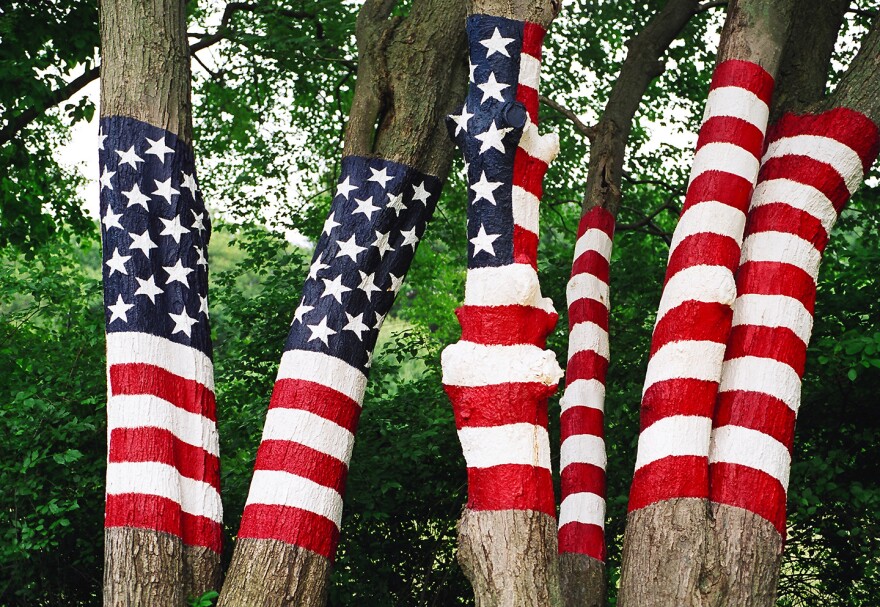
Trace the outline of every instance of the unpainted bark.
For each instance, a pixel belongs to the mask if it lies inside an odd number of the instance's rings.
[[[184,573],[183,546],[180,538],[169,534],[145,529],[120,527],[105,529],[104,576],[104,607],[136,607],[156,605],[167,605],[171,607],[182,607],[187,603],[183,585]]]
[[[559,555],[558,562],[562,603],[562,607],[603,607],[605,603],[606,589],[605,566],[603,562],[586,555],[573,553],[563,553]]]
[[[863,42],[858,54],[847,71],[834,93],[815,107],[815,111],[821,111],[837,107],[845,107],[863,113],[876,124],[880,124],[880,80],[877,76],[880,71],[880,18],[874,24]]]

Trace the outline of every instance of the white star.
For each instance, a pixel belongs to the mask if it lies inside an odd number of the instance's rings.
[[[145,229],[143,233],[139,235],[134,233],[128,233],[132,241],[129,247],[130,250],[139,249],[149,259],[149,251],[153,248],[157,248],[157,246],[150,238],[149,230]]]
[[[117,302],[113,305],[108,306],[108,308],[111,312],[111,317],[107,324],[109,324],[118,319],[127,323],[127,311],[135,305],[125,303],[121,294],[118,297]]]
[[[348,256],[353,261],[357,261],[357,256],[367,248],[356,244],[356,237],[354,233],[348,241],[337,241],[337,243],[339,250],[336,255],[336,259],[342,256]]]
[[[107,171],[106,165],[99,179],[100,186],[100,190],[107,188],[113,190],[112,184],[110,180],[116,173],[115,171]]]
[[[184,188],[189,189],[194,196],[198,188],[194,175],[181,172],[181,187]]]
[[[119,228],[124,230],[123,226],[120,224],[119,219],[124,215],[114,213],[112,207],[108,204],[106,215],[102,218],[102,222],[106,229],[108,230],[113,227]]]
[[[201,247],[194,247],[196,251],[198,258],[195,265],[205,266],[209,265],[208,263],[203,250]]]
[[[191,328],[193,325],[198,323],[198,320],[188,316],[184,307],[180,314],[169,313],[169,315],[175,324],[172,334],[180,332],[185,333],[187,337],[191,337]]]
[[[303,321],[303,316],[315,308],[313,306],[309,306],[302,302],[295,311],[294,316],[294,321],[299,321],[301,324]]]
[[[368,300],[371,301],[371,296],[372,292],[381,292],[381,289],[375,283],[375,273],[367,274],[364,272],[359,270],[362,279],[358,287],[358,289],[364,292]]]
[[[407,208],[403,201],[403,194],[394,194],[388,193],[388,203],[387,208],[391,209],[395,211],[396,216],[399,216],[401,211]]]
[[[105,263],[110,269],[109,276],[111,276],[117,271],[127,276],[128,273],[125,267],[125,263],[132,257],[130,255],[126,256],[121,255],[117,246],[110,259],[108,259]]]
[[[488,99],[493,98],[503,102],[504,98],[500,92],[511,85],[497,82],[494,73],[490,73],[489,77],[486,83],[476,85],[483,93],[483,97],[480,104],[485,103]]]
[[[327,326],[327,317],[325,316],[317,325],[305,325],[310,329],[311,333],[310,341],[317,339],[319,339],[327,346],[329,346],[328,340],[329,336],[336,334],[337,332]]]
[[[150,147],[145,151],[145,155],[150,154],[158,157],[164,164],[164,156],[169,153],[173,154],[175,149],[168,147],[165,143],[164,135],[160,140],[155,141],[148,138],[145,139],[150,143]]]
[[[183,227],[180,222],[180,216],[176,215],[171,219],[159,218],[160,220],[165,226],[163,230],[160,234],[160,236],[165,235],[172,236],[176,243],[180,243],[180,236],[187,233],[188,229]]]
[[[150,277],[146,279],[136,278],[140,286],[133,294],[146,296],[150,298],[151,302],[155,304],[155,296],[165,292],[155,284],[154,276],[151,275]]]
[[[481,225],[477,236],[469,240],[474,246],[474,256],[475,256],[482,251],[484,251],[495,257],[494,247],[492,243],[500,236],[499,234],[491,235],[486,233],[485,227]]]
[[[336,278],[332,280],[325,278],[321,279],[324,283],[325,286],[324,291],[321,297],[333,296],[338,303],[342,304],[342,295],[346,292],[351,291],[351,289],[342,284],[342,277],[340,273]]]
[[[384,190],[388,181],[389,181],[395,178],[387,175],[387,170],[384,166],[381,171],[376,170],[371,167],[370,169],[372,173],[371,177],[368,178],[369,181],[373,181],[378,183]]]
[[[404,239],[400,246],[402,247],[407,245],[411,245],[414,251],[416,245],[420,240],[416,233],[416,228],[414,227],[409,230],[405,231],[401,229],[401,233],[404,237]]]
[[[367,355],[367,360],[365,366],[366,368],[370,368],[372,364],[373,356],[373,352],[368,350]]]
[[[191,210],[194,220],[191,230],[197,230],[200,234],[207,229],[204,224],[204,213],[196,213],[195,210]]]
[[[116,152],[120,158],[119,164],[128,164],[137,171],[137,162],[144,162],[144,160],[138,156],[134,150],[134,146],[133,144],[129,150],[125,151],[116,150]]]
[[[103,134],[101,130],[99,130],[98,139],[99,139],[98,144],[99,150],[104,150],[104,142],[108,136]]]
[[[503,153],[506,151],[502,141],[505,135],[513,129],[511,128],[498,129],[493,121],[485,132],[474,136],[476,139],[482,142],[479,154],[484,153],[490,149],[494,149]]]
[[[370,220],[372,213],[381,209],[373,204],[373,197],[371,196],[363,200],[354,198],[358,207],[352,212],[352,215],[359,213],[361,213],[365,215],[368,221]]]
[[[163,182],[154,179],[155,184],[157,189],[151,195],[158,196],[156,195],[163,197],[170,205],[172,196],[180,194],[179,190],[175,189],[171,187],[171,178],[170,178]]]
[[[381,316],[378,312],[375,312],[375,321],[374,328],[378,331],[381,327],[384,321],[386,315],[382,314]]]
[[[173,282],[179,282],[188,288],[188,275],[196,270],[182,266],[182,262],[179,258],[177,262],[174,266],[163,266],[163,270],[169,275],[165,285],[169,285]]]
[[[496,27],[492,37],[488,39],[480,41],[480,44],[487,48],[487,58],[497,52],[507,57],[511,57],[505,47],[515,40],[512,38],[506,38],[502,37],[497,27]]]
[[[497,205],[493,194],[494,190],[501,186],[503,182],[491,182],[487,180],[485,172],[483,170],[480,180],[469,187],[475,192],[474,204],[481,200],[486,200],[493,205]]]
[[[392,274],[388,274],[391,280],[391,283],[388,290],[393,291],[396,295],[400,289],[405,278],[405,276],[397,277]]]
[[[469,81],[471,82],[475,82],[475,70],[477,66],[469,61]]]
[[[363,341],[363,333],[370,330],[369,326],[363,322],[363,313],[354,316],[346,312],[346,315],[348,319],[348,323],[343,327],[343,331],[347,330],[356,333],[359,340]]]
[[[354,190],[358,189],[359,186],[352,185],[350,182],[350,177],[347,176],[344,181],[339,183],[337,187],[336,193],[334,197],[342,195],[344,198],[348,199],[350,192]]]
[[[323,226],[322,234],[330,235],[330,234],[334,228],[343,225],[335,221],[333,212],[327,218]]]
[[[463,130],[467,133],[468,131],[467,124],[470,118],[475,115],[467,112],[467,105],[465,104],[462,108],[461,113],[457,115],[450,115],[450,117],[456,125],[455,136],[456,136]]]
[[[149,211],[148,203],[149,197],[139,190],[138,184],[134,183],[130,192],[123,192],[122,195],[126,197],[128,201],[128,207],[135,205],[141,205],[145,210]]]
[[[208,307],[208,301],[206,296],[199,295],[200,303],[199,313],[205,313],[206,318],[210,318]]]
[[[329,265],[322,263],[319,259],[314,261],[309,270],[307,277],[307,279],[318,279],[318,273],[322,270],[330,267]]]
[[[417,186],[413,186],[413,201],[420,201],[426,205],[429,199],[430,194],[425,187],[425,183],[423,182]]]
[[[385,234],[375,231],[376,240],[371,244],[379,249],[380,259],[383,258],[385,253],[394,249],[389,243],[390,232]]]

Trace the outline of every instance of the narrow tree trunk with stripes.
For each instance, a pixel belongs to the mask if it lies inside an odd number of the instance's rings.
[[[104,605],[185,605],[187,598],[219,587],[222,510],[219,491],[219,468],[207,299],[207,246],[209,231],[204,205],[196,183],[191,140],[190,75],[184,0],[101,0],[101,44],[102,48],[100,178],[105,302],[107,309],[108,412],[108,455],[105,548]]]

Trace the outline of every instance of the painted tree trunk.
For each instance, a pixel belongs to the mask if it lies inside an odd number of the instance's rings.
[[[442,356],[443,382],[452,404],[468,470],[468,502],[459,526],[459,562],[473,585],[478,606],[550,605],[559,602],[556,564],[555,509],[550,466],[550,450],[547,429],[547,402],[562,374],[553,353],[542,348],[557,319],[550,300],[541,296],[537,273],[538,210],[546,167],[559,150],[556,135],[539,135],[537,127],[537,93],[544,28],[536,24],[487,15],[472,15],[466,20],[472,66],[468,99],[459,114],[450,117],[450,131],[465,156],[469,184],[468,233],[470,244],[464,305],[456,311],[462,330],[461,340],[445,349]]]
[[[196,179],[191,143],[190,78],[184,3],[178,0],[104,0],[101,4],[102,78],[99,158],[108,375],[108,449],[104,597],[105,605],[184,605],[189,595],[199,595],[219,585],[222,520],[219,479],[219,457],[207,298],[207,249],[210,227]]]

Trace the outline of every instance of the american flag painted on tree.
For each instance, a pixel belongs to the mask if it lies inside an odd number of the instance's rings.
[[[547,402],[562,374],[552,352],[543,350],[546,338],[558,319],[550,300],[541,296],[536,270],[538,235],[538,212],[544,174],[559,148],[556,135],[539,135],[537,124],[541,46],[545,30],[536,24],[483,15],[472,15],[467,21],[471,68],[469,95],[459,114],[450,116],[450,131],[465,156],[468,182],[468,271],[464,303],[456,312],[462,327],[461,340],[443,350],[443,383],[453,405],[457,427],[468,469],[468,508],[475,510],[536,510],[555,517],[547,426]]]
[[[304,548],[333,560],[338,540],[345,482],[372,355],[380,328],[397,295],[437,201],[441,187],[440,180],[404,165],[377,158],[347,157],[342,160],[340,179],[303,288],[303,297],[293,319],[272,396],[239,534],[239,538],[273,539]]]
[[[172,133],[130,118],[109,116],[100,120],[100,189],[108,376],[108,456],[105,526],[110,527],[136,527],[166,532],[181,538],[185,544],[220,550],[222,514],[219,478],[219,454],[207,296],[209,220],[196,182],[193,152],[189,145]]]

